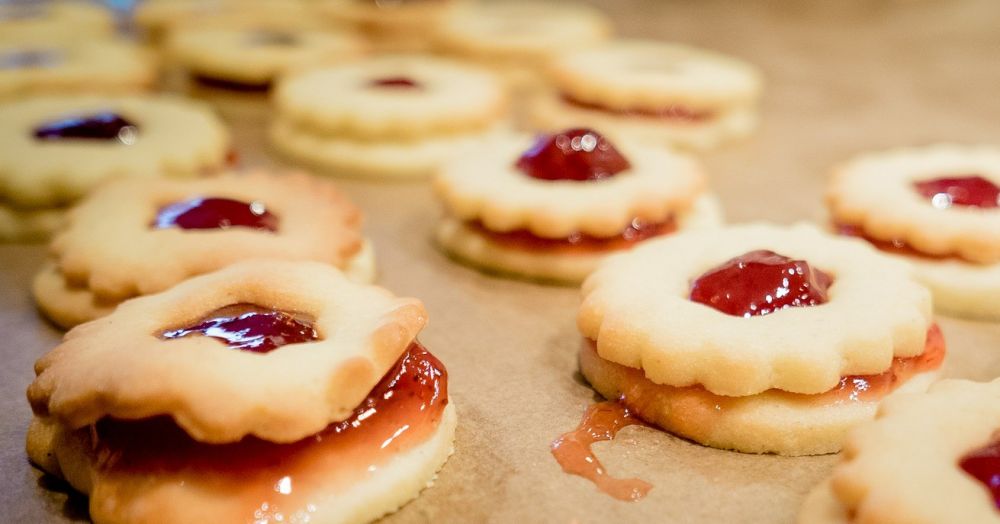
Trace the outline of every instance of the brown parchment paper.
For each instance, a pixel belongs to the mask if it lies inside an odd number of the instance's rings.
[[[341,185],[367,212],[367,231],[376,244],[382,286],[425,300],[432,320],[421,338],[449,367],[452,395],[460,416],[455,452],[433,487],[385,521],[392,522],[661,522],[724,523],[792,522],[805,493],[831,470],[835,456],[796,458],[745,455],[702,447],[648,428],[628,427],[615,441],[594,447],[613,475],[641,477],[655,485],[646,500],[622,503],[602,494],[585,480],[563,474],[549,452],[550,440],[575,426],[594,395],[576,373],[575,356],[579,341],[574,322],[578,291],[499,279],[450,263],[428,240],[439,211],[426,184],[387,184],[344,180]],[[872,148],[945,141],[1000,143],[1000,2],[931,0],[687,2],[605,0],[602,5],[616,18],[621,34],[681,41],[730,53],[760,64],[767,78],[762,127],[754,138],[705,155],[714,188],[722,198],[730,221],[765,219],[778,221],[823,220],[822,191],[827,168],[851,155]],[[28,291],[30,278],[45,256],[41,246],[0,246],[0,518],[10,522],[59,522],[86,519],[85,503],[29,466],[22,447],[30,412],[24,397],[34,360],[57,343],[60,333],[36,316]],[[946,375],[982,380],[1000,376],[1000,325],[940,318],[949,346]],[[193,88],[191,95],[215,102],[221,114],[234,126],[244,165],[274,165],[262,132],[270,115],[264,95]]]

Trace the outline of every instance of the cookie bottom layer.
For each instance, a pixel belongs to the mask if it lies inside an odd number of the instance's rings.
[[[43,242],[49,239],[54,232],[62,226],[65,216],[66,208],[46,208],[30,210],[21,210],[0,204],[0,242]]]
[[[69,285],[53,263],[46,263],[34,278],[32,286],[32,292],[39,310],[56,325],[67,330],[79,324],[108,315],[114,310],[118,303],[100,299],[87,289]],[[376,276],[376,266],[374,248],[369,240],[365,240],[360,251],[349,261],[343,271],[351,279],[360,283],[372,283]]]
[[[940,312],[959,317],[984,320],[1000,320],[1000,263],[983,265],[970,263],[954,258],[943,259],[921,258],[882,252],[887,255],[908,263],[914,270],[914,274],[919,281],[932,291],[935,308]]]
[[[773,453],[786,456],[816,455],[838,452],[842,447],[849,431],[858,424],[873,419],[880,401],[854,400],[819,402],[807,395],[796,395],[774,390],[747,397],[718,397],[698,388],[680,388],[655,384],[644,377],[641,371],[608,361],[598,356],[592,344],[584,344],[579,355],[580,372],[596,391],[607,399],[618,399],[625,392],[639,395],[642,401],[628,404],[639,417],[672,433],[710,447],[750,453]],[[940,374],[935,370],[915,375],[881,400],[897,393],[924,391]]]
[[[519,249],[495,242],[457,219],[445,218],[438,226],[436,240],[443,250],[457,259],[481,270],[547,282],[571,285],[579,284],[593,271],[604,258],[619,251],[584,253],[541,252],[529,249]],[[678,226],[681,230],[717,227],[722,223],[721,207],[716,197],[709,195],[698,199],[690,212],[678,220]]]
[[[323,136],[303,129],[280,117],[272,126],[269,133],[271,142],[280,154],[293,160],[334,175],[348,177],[371,177],[391,179],[425,178],[435,174],[441,163],[461,149],[484,139],[496,131],[492,129],[479,132],[442,136],[410,141],[390,141],[358,140],[342,137]]]
[[[586,125],[614,138],[632,138],[659,145],[670,145],[693,149],[710,149],[726,141],[750,135],[757,128],[757,112],[751,107],[730,109],[705,122],[674,121],[640,116],[623,116],[608,112],[576,106],[564,101],[556,95],[539,96],[532,104],[529,119],[532,125],[544,130],[553,131]]]
[[[391,513],[418,496],[423,489],[432,485],[438,472],[453,452],[457,415],[452,403],[445,407],[440,424],[424,443],[398,454],[364,480],[336,493],[319,493],[310,501],[315,510],[308,514],[309,522],[322,523],[360,523],[373,521],[384,515]],[[46,472],[64,479],[78,491],[90,496],[98,480],[87,454],[88,446],[80,432],[66,432],[56,424],[36,417],[29,428],[26,448],[31,461]],[[217,506],[228,503],[227,497],[220,497],[215,494],[199,493],[179,485],[170,489],[155,492],[136,507],[124,508],[131,510],[125,517],[156,515],[159,522],[190,522],[192,515],[208,515],[226,513]],[[129,518],[114,519],[112,515],[103,515],[99,509],[101,502],[92,497],[90,502],[91,516],[96,522],[125,521]]]

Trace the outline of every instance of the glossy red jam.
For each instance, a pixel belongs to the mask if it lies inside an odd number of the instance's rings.
[[[396,77],[387,77],[375,79],[369,82],[369,87],[395,89],[421,89],[424,87],[418,82],[411,78],[403,76],[398,76]]]
[[[690,300],[706,305],[729,315],[746,317],[767,315],[788,307],[816,306],[827,302],[827,289],[832,283],[832,278],[822,271],[813,268],[804,260],[794,260],[767,250],[756,250],[734,258],[707,272],[694,281],[691,287]]]
[[[969,453],[962,458],[959,464],[964,471],[983,484],[990,493],[997,508],[1000,509],[1000,438],[983,447]]]
[[[653,237],[669,234],[676,231],[677,225],[673,219],[656,222],[652,222],[634,219],[621,233],[608,237],[597,237],[577,232],[565,238],[548,238],[540,237],[528,230],[523,229],[506,232],[497,232],[489,230],[478,221],[468,222],[467,225],[477,233],[495,243],[500,244],[512,249],[523,249],[535,252],[590,253],[629,249],[637,243]]]
[[[118,140],[125,143],[132,143],[134,139],[134,133],[139,129],[136,124],[113,112],[101,112],[91,114],[69,117],[54,121],[45,123],[35,128],[34,135],[37,139],[51,140],[74,139],[107,140]],[[133,133],[130,139],[127,133]]]
[[[954,206],[988,208],[997,208],[1000,204],[1000,188],[991,181],[977,175],[940,178],[916,182],[913,185],[917,192],[929,199],[934,207],[941,209],[946,209]]]
[[[918,257],[936,260],[941,260],[949,258],[949,255],[931,255],[917,250],[904,241],[898,239],[887,241],[876,239],[869,236],[859,226],[843,224],[835,224],[834,226],[838,233],[842,235],[855,237],[863,239],[870,243],[878,249],[886,252],[905,256]]]
[[[698,123],[712,119],[715,114],[705,111],[697,111],[681,105],[671,105],[657,109],[638,108],[620,109],[583,101],[566,94],[562,94],[562,98],[565,103],[584,109],[604,112],[619,116],[648,118],[687,123]]]
[[[316,434],[293,443],[279,444],[248,437],[236,443],[215,445],[195,442],[168,417],[131,421],[104,419],[94,427],[80,430],[93,450],[92,463],[96,464],[95,489],[113,493],[116,510],[142,522],[164,520],[164,516],[150,513],[148,497],[158,489],[170,490],[173,504],[182,506],[173,516],[183,516],[189,501],[198,509],[198,522],[309,522],[314,511],[336,516],[337,508],[320,505],[331,496],[365,481],[395,457],[426,442],[438,428],[449,400],[447,371],[441,362],[415,341],[345,421],[333,423]]]
[[[198,198],[171,204],[160,209],[151,227],[160,229],[175,227],[183,229],[226,229],[234,227],[240,227],[273,232],[278,230],[278,217],[266,210],[261,202],[244,202],[226,198]]]
[[[162,333],[164,339],[175,339],[190,336],[204,336],[219,339],[231,348],[256,353],[267,353],[285,345],[314,341],[320,337],[308,320],[283,312],[262,308],[249,304],[239,304],[219,309],[206,316],[205,320],[191,326]]]
[[[627,159],[604,137],[592,129],[578,128],[567,130],[557,134],[540,136],[531,148],[524,152],[515,165],[523,173],[533,178],[544,180],[592,181],[609,178],[631,167]]]
[[[54,66],[62,60],[62,54],[55,50],[39,49],[25,49],[21,50],[16,50],[0,53],[0,70],[9,69],[19,69],[49,67]]]

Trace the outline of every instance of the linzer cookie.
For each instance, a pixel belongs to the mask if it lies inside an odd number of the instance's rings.
[[[449,54],[498,70],[516,87],[532,88],[543,83],[544,72],[554,57],[561,52],[584,48],[606,40],[612,31],[608,18],[601,11],[583,5],[563,3],[527,2],[505,2],[501,3],[471,3],[460,7],[447,17],[441,25],[437,41],[439,47]]]
[[[862,155],[836,168],[827,193],[827,199],[834,226],[843,234],[865,238],[885,253],[909,263],[920,280],[932,290],[936,305],[941,311],[965,317],[1000,320],[1000,154],[1000,149],[987,146],[941,145],[918,148],[906,148]]]
[[[329,183],[300,173],[281,176],[255,172],[194,180],[144,179],[123,179],[101,187],[71,211],[66,227],[56,235],[51,246],[52,260],[36,277],[33,291],[40,309],[56,323],[66,328],[107,314],[120,302],[131,297],[160,292],[191,276],[209,272],[245,259],[262,257],[291,260],[313,260],[339,267],[360,282],[374,279],[374,256],[360,234],[361,212]]]
[[[360,58],[366,49],[358,36],[351,33],[330,31],[318,27],[288,28],[281,24],[260,23],[244,27],[201,27],[197,25],[173,29],[168,38],[167,47],[171,60],[200,79],[260,88],[268,86],[280,75],[309,67],[341,63]]]
[[[33,44],[23,43],[0,43],[0,99],[29,95],[69,93],[78,94],[113,94],[147,90],[153,86],[157,77],[156,61],[150,53],[130,43],[96,39],[90,41],[67,43],[46,42]]]
[[[425,51],[430,49],[442,20],[454,7],[461,4],[461,0],[398,0],[392,1],[360,0],[323,0],[316,3],[316,9],[335,25],[352,29],[366,36],[375,49],[384,52],[402,52]]]
[[[44,237],[55,222],[50,218],[103,181],[114,177],[196,176],[216,171],[225,165],[230,147],[229,134],[221,122],[207,107],[198,103],[167,97],[47,97],[0,104],[0,213],[6,226],[2,230],[4,240],[33,239]]]
[[[174,29],[192,27],[246,28],[260,25],[271,27],[277,25],[290,30],[315,22],[313,10],[304,2],[296,0],[145,0],[137,5],[134,18],[136,23],[148,39],[157,42],[165,39]]]
[[[566,283],[579,283],[609,254],[625,251],[648,239],[691,228],[710,227],[722,222],[717,201],[706,192],[706,178],[698,161],[687,156],[652,147],[613,142],[591,129],[573,129],[534,138],[512,135],[487,141],[447,163],[434,185],[445,206],[445,216],[437,230],[437,241],[446,252],[479,268],[529,278]]]
[[[931,317],[931,294],[913,279],[905,265],[883,257],[862,242],[824,234],[812,226],[781,227],[759,224],[677,234],[648,242],[601,265],[585,282],[577,324],[586,339],[580,351],[580,372],[607,399],[618,399],[635,415],[670,432],[708,446],[751,453],[774,453],[791,456],[830,453],[840,450],[849,429],[873,417],[879,401],[898,392],[923,390],[936,376],[946,352],[943,337]]]
[[[606,130],[609,134],[627,136],[658,144],[704,149],[716,146],[725,141],[750,134],[756,126],[758,101],[762,88],[761,74],[756,67],[737,59],[712,52],[680,45],[649,41],[626,40],[613,42],[588,49],[567,52],[555,59],[550,68],[550,76],[556,92],[550,96],[538,98],[529,117],[534,126],[549,130],[584,125]]]
[[[947,380],[935,384],[927,394],[901,396],[887,401],[880,407],[875,421],[852,432],[844,451],[844,459],[835,469],[832,478],[813,490],[799,515],[800,524],[847,524],[853,522],[900,524],[1000,523],[1000,379],[986,384],[960,380]]]
[[[389,178],[422,177],[434,173],[445,160],[495,131],[505,116],[507,97],[499,81],[486,71],[451,61],[426,57],[385,56],[358,63],[313,70],[288,77],[279,84],[275,97],[278,115],[271,129],[271,138],[275,147],[286,156],[342,176],[369,176]]]
[[[127,522],[369,522],[394,511],[430,485],[452,451],[457,416],[449,398],[447,369],[415,338],[426,323],[426,310],[417,299],[397,297],[380,288],[354,283],[326,263],[255,260],[191,279],[165,292],[124,302],[114,313],[67,333],[62,343],[39,360],[27,395],[35,415],[27,435],[27,455],[36,465],[89,497],[90,518],[97,524]]]
[[[54,42],[80,42],[94,40],[111,36],[115,29],[114,17],[109,10],[87,1],[56,0],[41,2],[8,2],[0,3],[0,44],[50,44]]]

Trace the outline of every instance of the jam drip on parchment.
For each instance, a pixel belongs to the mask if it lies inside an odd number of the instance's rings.
[[[236,304],[216,310],[194,325],[164,332],[161,336],[165,339],[176,339],[191,336],[204,336],[218,339],[230,348],[255,353],[267,353],[285,345],[315,341],[320,337],[309,320],[300,315],[296,315],[248,304]]]
[[[536,141],[533,146],[523,153],[515,165],[522,173],[536,179],[552,181],[562,180],[573,181],[594,181],[612,177],[630,168],[630,163],[614,146],[611,142],[594,130],[583,128],[577,128],[550,135],[542,135]]]
[[[173,203],[160,209],[151,227],[162,229],[175,227],[183,229],[228,229],[234,227],[243,227],[255,230],[274,232],[278,229],[278,217],[271,213],[261,201],[245,202],[228,198],[208,197],[200,197]]]
[[[963,470],[984,485],[991,495],[998,510],[1000,510],[1000,434],[992,442],[965,455],[961,460],[959,464]]]

